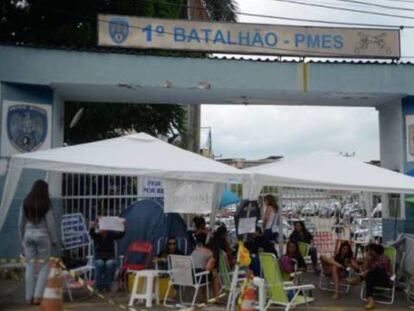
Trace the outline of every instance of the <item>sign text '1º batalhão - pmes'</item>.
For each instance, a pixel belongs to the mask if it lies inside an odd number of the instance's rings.
[[[221,53],[282,55],[293,56],[324,57],[383,58],[400,58],[400,30],[386,29],[316,27],[275,25],[265,24],[233,23],[198,22],[183,20],[174,20],[108,15],[99,15],[98,29],[99,33],[98,40],[99,45],[106,46],[117,46],[122,47],[198,51]]]

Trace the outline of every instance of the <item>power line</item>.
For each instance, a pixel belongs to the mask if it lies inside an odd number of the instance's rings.
[[[320,23],[332,25],[353,26],[367,27],[390,28],[396,28],[400,29],[407,28],[414,28],[414,26],[402,25],[381,24],[371,23],[363,23],[349,22],[333,21],[318,19],[311,19],[288,17],[283,16],[271,15],[259,14],[236,11],[237,15],[253,17],[257,17],[271,19],[278,19],[283,20],[303,22]],[[182,4],[167,2],[162,3],[169,6],[177,6],[185,8],[193,9],[198,10],[205,10],[205,7],[189,6]],[[146,2],[150,2],[153,0],[141,0]]]
[[[387,17],[400,18],[414,20],[414,17],[410,16],[393,14],[384,13],[371,11],[357,9],[347,8],[329,5],[310,3],[294,0],[273,0],[271,1],[286,3],[302,5],[304,6],[317,7],[335,10],[352,12],[357,13],[367,14],[374,15],[383,16]]]
[[[265,50],[271,50],[275,51],[275,55],[285,56],[289,57],[323,57],[330,58],[328,57],[337,58],[349,58],[349,54],[342,54],[333,52],[323,51],[303,51],[304,55],[282,55],[281,52],[293,52],[297,53],[301,51],[294,49],[275,47],[261,46],[259,47]],[[76,14],[70,13],[66,11],[58,9],[51,9],[56,12],[60,12],[69,16],[76,17],[86,20],[95,21],[94,19]],[[158,34],[157,29],[152,29],[148,30],[148,28],[134,25],[131,25],[128,27],[142,30],[149,31],[152,33]],[[250,47],[258,47],[256,46],[252,46],[248,44],[238,43],[231,43],[235,46]],[[163,33],[170,36],[175,36],[173,32],[164,31]],[[100,22],[111,23],[108,21],[97,18],[96,21]],[[206,42],[213,42],[214,40],[210,38],[206,38]],[[230,51],[226,53],[236,53]],[[273,56],[270,54],[265,54],[268,56]],[[386,59],[391,59],[390,57]]]
[[[359,4],[367,6],[376,7],[384,9],[398,10],[413,11],[414,11],[414,9],[410,8],[402,7],[390,6],[381,4],[364,2],[365,1],[351,0],[335,0],[335,1],[348,3],[355,4]]]
[[[323,51],[303,51],[304,55],[287,55],[279,54],[284,51],[287,52],[301,52],[296,49],[283,48],[263,46],[258,46],[261,48],[267,50],[272,50],[276,51],[274,55],[270,54],[266,54],[266,56],[281,56],[297,58],[305,58],[314,57],[319,58],[323,57],[328,58],[349,58],[349,54],[342,54],[333,52]],[[48,10],[58,12],[72,17],[76,17],[83,20],[95,22],[111,23],[109,21],[97,18],[93,18],[71,13],[65,10],[48,8]],[[147,27],[142,27],[134,25],[129,25],[130,28],[143,30],[158,34],[157,29],[150,29],[149,31]],[[238,43],[231,43],[236,46],[253,47],[259,47],[257,46],[253,46],[248,44]],[[164,31],[163,33],[170,36],[174,36],[175,34],[171,32]],[[206,37],[206,42],[215,41],[211,39]],[[411,56],[404,57],[400,55],[400,58],[411,58]],[[391,60],[395,60],[398,58],[385,58]],[[220,52],[223,53],[236,53],[230,51],[228,52]],[[377,57],[377,59],[384,59],[381,57]],[[276,52],[280,50],[280,53]],[[371,59],[375,59],[373,56]],[[355,56],[354,58],[359,58]]]
[[[385,1],[389,1],[395,3],[397,2],[398,4],[398,2],[403,3],[414,3],[414,0],[382,0]]]

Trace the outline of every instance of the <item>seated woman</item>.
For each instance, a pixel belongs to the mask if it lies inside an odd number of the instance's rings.
[[[233,252],[227,234],[227,230],[225,226],[224,225],[219,227],[213,235],[212,239],[211,239],[207,245],[207,246],[213,253],[216,263],[220,262],[219,261],[219,255],[222,250],[226,255],[227,261],[231,267],[233,266],[234,262],[232,255]]]
[[[205,245],[209,234],[209,230],[207,227],[207,225],[204,217],[197,216],[193,218],[194,230],[190,235],[189,240],[191,245],[191,249],[195,249],[199,244]]]
[[[313,241],[313,237],[311,233],[307,230],[305,225],[303,221],[296,221],[294,224],[294,229],[289,238],[289,240],[296,242],[303,242],[311,245],[309,249],[309,255],[311,258],[312,264],[315,272],[318,273],[320,272],[318,265],[317,255],[317,251],[316,247],[312,246]]]
[[[288,241],[286,248],[286,254],[281,257],[280,262],[281,267],[285,280],[291,280],[290,274],[297,271],[306,272],[306,264],[304,260],[299,251],[297,243],[293,241]],[[296,270],[295,268],[296,265]]]
[[[211,283],[212,288],[214,297],[218,296],[219,290],[219,285],[218,281],[219,281],[216,268],[216,261],[214,257],[213,251],[202,244],[198,244],[196,248],[193,251],[191,255],[196,273],[205,271],[209,271],[210,273],[208,276],[209,283]],[[204,283],[204,280],[201,282]],[[204,297],[205,299],[205,294]]]
[[[373,298],[374,288],[377,287],[391,287],[391,282],[390,278],[393,276],[392,266],[389,258],[384,255],[384,247],[379,244],[372,243],[367,246],[366,258],[363,267],[363,271],[361,275],[354,278],[348,278],[347,281],[350,285],[355,285],[359,284],[363,280],[365,280],[367,303],[364,309],[371,310],[375,308],[375,302]]]
[[[154,260],[157,266],[157,270],[168,270],[168,263],[167,258],[168,260],[168,255],[183,255],[183,252],[180,251],[177,246],[177,241],[175,237],[169,237],[166,244],[165,248],[156,256],[155,260]]]
[[[351,244],[347,241],[342,242],[336,255],[332,258],[325,256],[321,256],[320,258],[322,265],[323,270],[326,275],[331,275],[334,283],[334,294],[332,298],[336,301],[339,297],[339,288],[340,280],[348,275],[347,268],[352,268],[358,271],[359,269],[358,265],[356,261],[353,257],[353,254]]]
[[[117,261],[115,257],[115,240],[122,238],[124,236],[124,232],[110,231],[100,230],[98,224],[99,219],[92,224],[90,231],[90,235],[94,242],[95,246],[95,286],[98,291],[110,290],[112,285],[117,264]]]

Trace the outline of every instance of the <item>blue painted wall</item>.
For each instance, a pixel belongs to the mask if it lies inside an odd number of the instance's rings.
[[[414,168],[414,162],[407,162],[407,144],[406,146],[407,137],[405,120],[405,116],[410,115],[414,115],[414,96],[408,96],[403,99],[401,104],[402,118],[401,127],[403,142],[402,146],[403,150],[403,173],[406,173]],[[401,220],[398,220],[397,227],[397,231],[402,232],[414,233],[414,206],[407,203],[405,210],[405,219]],[[388,229],[384,231],[384,238],[389,235],[393,236],[393,232],[395,227],[395,222],[391,219],[387,219],[383,227]]]
[[[30,190],[34,181],[38,179],[44,179],[45,175],[44,171],[34,170],[30,170],[24,169],[20,179],[13,202],[7,215],[5,223],[0,233],[0,258],[17,258],[21,252],[21,243],[18,231],[18,215],[24,198]],[[53,105],[53,92],[49,87],[33,85],[6,83],[0,83],[0,103],[4,100],[10,100]],[[61,207],[59,201],[54,201],[54,213],[57,223],[59,233],[60,223]],[[5,179],[5,175],[0,177],[0,194],[2,193]]]

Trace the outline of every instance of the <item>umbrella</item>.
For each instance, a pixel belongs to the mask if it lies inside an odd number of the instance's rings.
[[[409,203],[414,204],[414,196],[412,196],[407,198],[406,197],[405,202]]]
[[[231,190],[225,189],[222,195],[220,203],[220,208],[223,208],[229,205],[233,204],[237,204],[240,202],[240,198],[233,192]]]

